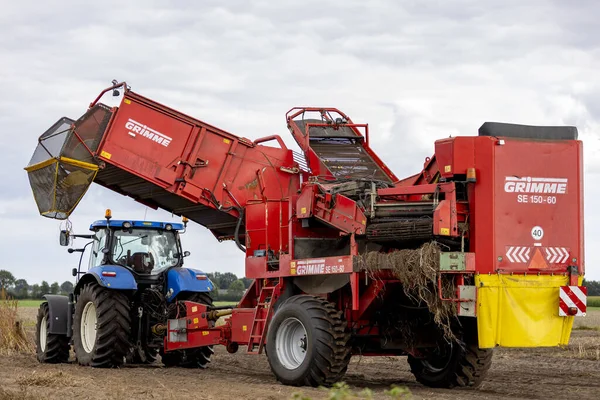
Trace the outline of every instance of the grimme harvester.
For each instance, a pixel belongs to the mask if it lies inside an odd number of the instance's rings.
[[[103,90],[80,119],[62,118],[42,135],[27,171],[41,215],[62,220],[70,214],[92,181],[145,204],[183,216],[208,228],[219,241],[232,240],[245,253],[246,276],[255,280],[237,307],[225,310],[185,300],[181,315],[151,330],[164,338],[164,353],[221,344],[233,353],[243,344],[249,353],[265,353],[277,380],[290,385],[329,385],[343,378],[351,355],[405,355],[418,382],[435,387],[476,386],[484,379],[495,346],[518,347],[558,346],[568,344],[574,316],[585,314],[583,227],[582,146],[575,127],[540,127],[485,122],[476,136],[446,138],[435,142],[435,156],[426,159],[421,173],[399,180],[369,146],[369,129],[335,108],[292,108],[286,115],[286,125],[303,153],[292,152],[277,134],[254,140],[241,138],[132,92],[124,82]],[[107,91],[118,95],[123,94],[119,107],[110,107],[98,102]],[[215,327],[214,320],[225,316],[225,323]]]

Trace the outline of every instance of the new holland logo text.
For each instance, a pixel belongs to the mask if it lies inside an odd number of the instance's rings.
[[[155,142],[165,147],[168,147],[172,140],[172,138],[149,127],[130,118],[124,127],[130,132],[128,132],[130,136],[134,137],[138,134]]]
[[[552,194],[567,194],[567,187],[568,179],[564,178],[548,178],[526,177],[519,178],[515,177],[506,177],[505,180],[504,191],[510,193],[529,193]]]

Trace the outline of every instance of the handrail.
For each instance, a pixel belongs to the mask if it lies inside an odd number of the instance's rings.
[[[122,81],[122,82],[114,84],[112,86],[105,89],[100,93],[94,101],[90,103],[89,108],[91,108],[97,104],[97,103],[104,94],[109,91],[112,90],[116,89],[122,86],[124,87],[125,91],[129,90],[125,81]]]
[[[279,143],[280,147],[285,150],[289,150],[285,144],[282,139],[279,135],[269,135],[271,136],[267,136],[259,138],[253,141],[253,144],[256,145],[260,143],[263,143],[268,141],[275,140]]]

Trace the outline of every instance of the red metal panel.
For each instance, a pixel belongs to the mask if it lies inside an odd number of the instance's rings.
[[[109,160],[161,186],[166,186],[162,181],[155,179],[157,175],[163,177],[170,174],[166,171],[160,171],[164,169],[168,170],[181,159],[185,148],[190,138],[193,126],[163,113],[157,112],[137,102],[133,99],[126,97],[123,101],[113,120],[112,125],[104,140],[103,150],[111,155]]]
[[[234,309],[232,315],[230,319],[231,327],[231,342],[239,343],[244,344],[248,343],[252,327],[255,310],[254,308],[241,308],[237,309]]]
[[[494,186],[493,163],[493,151],[495,144],[495,139],[488,137],[481,137],[477,138],[473,137],[472,140],[477,140],[475,147],[475,165],[477,177],[477,183],[469,185],[470,233],[470,251],[477,254],[477,271],[481,273],[488,273],[495,272],[494,245],[495,232],[494,217],[494,207],[495,203],[493,187]]]
[[[288,268],[281,267],[282,271],[282,275],[289,271],[289,276],[316,275],[349,273],[353,271],[353,256],[335,256],[331,257],[327,257],[295,260],[290,261]]]
[[[246,243],[247,253],[253,255],[255,250],[266,249],[267,240],[266,233],[266,226],[267,224],[265,212],[265,203],[254,203],[246,206],[245,216],[246,218],[245,225],[246,223]]]
[[[494,257],[498,259],[496,266],[500,271],[514,272],[532,270],[550,271],[555,270],[565,271],[567,265],[571,265],[573,258],[580,260],[583,255],[579,249],[584,238],[578,234],[582,229],[582,216],[579,211],[582,189],[580,142],[572,141],[540,141],[534,142],[505,139],[505,144],[494,146],[495,163],[493,173],[495,177],[494,191],[495,197],[494,220],[495,224]],[[530,250],[520,251],[517,258],[507,256],[507,246],[521,246]],[[545,248],[550,253],[555,249],[562,254],[549,258]],[[545,251],[537,251],[536,247],[543,247]],[[568,249],[568,255],[563,254],[562,249]]]
[[[436,153],[435,153],[441,176],[448,178],[460,174],[465,175],[468,168],[474,167],[475,163],[474,156],[474,137],[456,137],[436,141],[435,146]]]
[[[502,142],[493,137],[474,137],[477,182],[471,186],[469,198],[471,251],[477,253],[477,270],[482,273],[495,272],[566,272],[566,265],[578,265],[579,273],[583,273],[582,165],[581,161],[582,145],[580,141],[531,141],[505,138]]]

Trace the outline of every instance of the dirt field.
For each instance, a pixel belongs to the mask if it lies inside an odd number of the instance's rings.
[[[80,399],[123,399],[127,398],[164,399],[290,399],[296,391],[315,399],[326,398],[327,393],[318,389],[286,387],[277,383],[271,373],[265,356],[249,356],[242,352],[232,356],[219,347],[208,370],[165,369],[158,365],[146,367],[125,367],[119,370],[96,370],[71,364],[61,365],[44,365],[37,363],[34,355],[0,356],[0,399],[62,399],[72,397]],[[600,399],[600,331],[593,329],[580,329],[573,332],[571,344],[565,349],[517,350],[500,349],[495,352],[493,365],[484,384],[477,390],[431,390],[415,382],[404,357],[354,358],[345,380],[353,390],[372,389],[375,398],[386,398],[384,391],[394,384],[409,387],[415,399]],[[588,317],[576,321],[579,327],[600,327],[600,311],[590,311]],[[31,329],[36,308],[25,308],[20,311]]]

